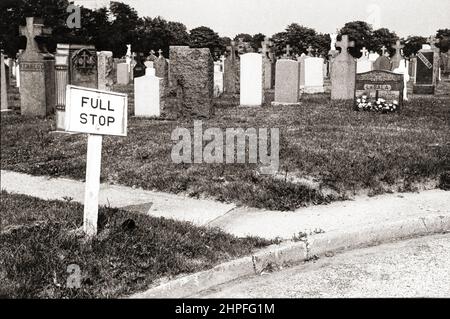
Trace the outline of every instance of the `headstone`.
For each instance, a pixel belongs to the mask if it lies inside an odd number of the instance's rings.
[[[9,109],[8,105],[7,86],[6,80],[7,78],[6,67],[4,61],[4,56],[3,52],[4,51],[0,52],[0,109],[1,111],[5,111]]]
[[[176,95],[176,109],[171,111],[177,113],[177,116],[190,117],[204,117],[208,118],[214,114],[213,98],[214,80],[214,73],[213,60],[209,48],[190,48],[186,46],[170,46],[169,80],[169,84],[171,95]]]
[[[401,60],[403,59],[401,52],[401,51],[405,46],[401,44],[400,40],[397,40],[395,45],[392,46],[395,50],[396,51],[394,55],[391,59],[391,70],[393,70],[399,68]]]
[[[397,111],[402,107],[403,101],[403,90],[404,86],[403,75],[394,73],[389,71],[373,71],[356,75],[355,108],[356,110],[377,111],[387,113]]]
[[[72,85],[85,87],[92,88],[98,88],[98,79],[97,58],[97,54],[94,46],[76,45],[70,45],[69,52],[69,64],[70,84]]]
[[[423,47],[417,54],[417,59],[415,77],[415,81],[413,87],[413,94],[434,94],[435,90],[434,67],[434,56],[435,52],[431,48],[427,50],[427,46],[423,46]]]
[[[118,63],[117,66],[117,84],[122,85],[128,85],[130,79],[128,70],[129,70],[128,64],[126,63]]]
[[[371,51],[369,54],[368,58],[370,62],[371,60],[372,64],[373,66],[373,63],[381,56],[376,52]]]
[[[169,89],[169,73],[168,75],[169,67],[168,62],[162,54],[162,52],[160,49],[160,54],[158,58],[154,63],[155,76],[161,78],[160,101],[160,110],[163,111],[165,110],[165,103]]]
[[[412,54],[410,57],[409,62],[409,69],[410,79],[413,80],[415,79],[416,73],[415,75],[416,70],[416,66],[417,60],[416,56]]]
[[[138,117],[159,117],[161,113],[160,107],[161,89],[162,89],[161,84],[161,78],[155,76],[151,70],[151,68],[147,68],[144,76],[135,79],[134,86],[135,110],[134,114]]]
[[[363,73],[367,72],[372,71],[373,67],[373,63],[369,60],[369,56],[368,52],[364,46],[363,49],[361,51],[362,55],[357,61],[357,73]]]
[[[156,57],[155,52],[156,51],[152,50],[151,49],[150,54],[147,58],[146,61],[148,61],[152,62],[156,61],[158,57]]]
[[[433,36],[428,39],[428,41],[431,49],[434,53],[433,64],[433,80],[434,85],[437,85],[440,80],[440,49],[435,45],[440,42],[440,40]]]
[[[275,65],[275,61],[271,59],[271,56],[269,55],[270,49],[270,42],[268,37],[264,38],[266,39],[260,44],[262,45],[261,52],[263,59],[263,80],[264,90],[268,90],[272,89],[275,82],[273,78],[274,74]]]
[[[294,104],[299,102],[299,85],[300,63],[297,61],[289,59],[280,59],[275,63],[277,64],[276,69],[275,92],[275,101],[271,104]]]
[[[134,79],[138,78],[145,75],[147,66],[145,63],[152,63],[147,67],[152,68],[153,68],[153,61],[146,61],[144,64],[142,61],[142,55],[141,53],[137,53],[136,58],[136,64],[133,70],[133,75]]]
[[[285,54],[283,56],[284,59],[288,59],[292,58],[292,57],[291,53],[292,49],[289,44],[287,44],[285,50],[284,48]]]
[[[311,47],[313,46],[309,46],[307,49],[308,55],[307,53],[308,57],[312,57],[315,56],[311,53],[315,50]]]
[[[261,106],[263,102],[263,87],[262,78],[263,74],[262,65],[262,56],[257,53],[247,53],[241,56],[240,93],[240,106]]]
[[[388,57],[388,54],[385,50],[382,55],[374,62],[373,67],[374,70],[383,70],[390,71],[392,66],[391,61]]]
[[[227,47],[228,52],[228,56],[226,58],[224,62],[224,93],[232,95],[238,94],[240,89],[240,60],[237,54],[237,48],[234,41],[231,41],[231,46]]]
[[[342,35],[342,41],[337,42],[337,46],[341,48],[341,52],[334,60],[332,68],[331,80],[332,84],[331,91],[331,100],[353,100],[354,98],[355,87],[356,69],[356,61],[348,52],[348,47],[354,47],[355,45],[354,41],[349,41],[348,35]]]
[[[131,55],[131,59],[130,70],[130,80],[133,81],[134,79],[134,69],[136,65],[136,53],[133,52]]]
[[[39,46],[35,38],[47,36],[51,33],[51,29],[45,28],[43,24],[39,23],[31,16],[26,19],[26,26],[20,26],[20,34],[27,37],[27,45],[26,49],[22,55],[20,61],[20,72],[21,84],[20,88],[21,104],[21,114],[28,116],[45,116],[53,112],[55,105],[55,61],[53,55],[48,53],[42,42]]]
[[[127,45],[127,50],[125,58],[125,60],[129,67],[129,71],[130,73],[132,69],[131,68],[132,57],[131,44],[127,44],[126,47]]]
[[[68,84],[78,86],[98,89],[98,79],[97,54],[94,46],[89,45],[69,44],[57,44],[55,59],[56,89],[56,109],[55,113],[56,121],[56,129],[59,131],[64,131],[65,127],[66,87]]]
[[[20,65],[19,60],[20,62],[20,56],[22,55],[23,51],[24,50],[20,49],[16,56],[17,60],[16,67],[16,87],[19,88],[20,88],[20,81],[21,83],[20,74]]]
[[[304,84],[302,89],[302,93],[312,94],[319,93],[324,93],[323,70],[323,59],[318,57],[309,57],[304,59],[302,64],[303,68],[300,71],[304,77]]]
[[[223,92],[223,74],[220,60],[216,62],[214,62],[214,96],[217,97]]]
[[[101,90],[111,91],[114,83],[113,76],[113,53],[110,51],[102,51],[97,53],[98,69],[98,89]]]
[[[408,100],[407,91],[407,84],[410,79],[409,72],[409,61],[407,61],[404,59],[402,59],[399,64],[399,67],[393,70],[394,73],[401,74],[403,75],[404,86],[403,91],[403,100],[406,101]]]

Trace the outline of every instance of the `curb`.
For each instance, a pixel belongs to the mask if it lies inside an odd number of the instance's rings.
[[[332,253],[371,246],[390,241],[439,233],[450,232],[450,215],[444,216],[422,217],[378,225],[344,231],[335,231],[310,236],[301,241],[293,242],[285,242],[278,245],[272,245],[251,255],[218,265],[212,269],[180,277],[152,288],[144,292],[133,294],[127,298],[185,298],[215,286],[243,277],[254,275],[258,275],[275,270],[280,270],[284,267],[303,262]]]

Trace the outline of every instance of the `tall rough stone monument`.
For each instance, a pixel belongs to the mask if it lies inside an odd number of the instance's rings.
[[[353,100],[355,92],[356,70],[356,60],[349,54],[348,49],[350,47],[354,47],[355,45],[354,41],[349,41],[348,35],[342,35],[342,39],[336,43],[336,46],[341,48],[341,53],[334,59],[332,67],[331,80],[332,84],[331,91],[331,100]]]
[[[190,48],[187,46],[170,46],[169,83],[170,93],[172,104],[170,110],[166,109],[166,114],[170,117],[177,116],[175,117],[197,118],[201,117],[208,118],[214,114],[213,100],[214,82],[214,67],[212,57],[209,48]]]
[[[237,49],[235,41],[231,41],[231,45],[227,47],[228,54],[224,62],[224,94],[234,95],[239,94],[240,84],[239,82],[240,78],[240,64],[239,57],[237,53]]]
[[[26,17],[26,26],[20,26],[20,33],[27,38],[27,45],[25,50],[20,58],[20,72],[21,84],[20,88],[21,102],[21,114],[27,116],[45,116],[53,112],[55,105],[55,63],[54,56],[48,53],[41,39],[51,34],[51,28],[45,28],[43,24],[39,22],[32,17]]]

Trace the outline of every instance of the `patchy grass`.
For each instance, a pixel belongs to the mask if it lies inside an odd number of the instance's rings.
[[[4,190],[1,194],[0,255],[0,298],[103,298],[118,297],[144,290],[155,280],[162,277],[199,271],[210,268],[221,262],[251,253],[254,249],[266,246],[269,242],[255,238],[240,239],[218,230],[192,226],[191,224],[147,216],[104,207],[100,209],[99,223],[101,232],[97,238],[90,243],[83,242],[71,231],[82,225],[83,206],[79,204],[60,201],[46,201],[22,195],[7,194]],[[68,265],[79,265],[81,272],[81,289],[68,288],[66,284],[69,276]]]
[[[305,98],[301,107],[229,108],[220,108],[213,119],[203,121],[203,130],[210,127],[229,128],[280,128],[280,174],[276,176],[259,175],[257,164],[174,164],[170,157],[172,146],[171,133],[177,126],[188,128],[193,135],[193,121],[169,122],[165,121],[133,118],[129,119],[129,132],[126,138],[104,137],[102,165],[102,181],[174,193],[183,193],[195,197],[212,197],[219,200],[261,208],[285,210],[291,210],[304,205],[326,203],[362,192],[373,195],[393,191],[414,190],[416,186],[430,182],[437,184],[441,174],[449,170],[450,97],[416,98],[406,103],[401,112],[394,114],[379,114],[364,112],[355,112],[345,105],[331,105],[328,95],[319,95]],[[83,180],[85,175],[86,135],[68,136],[48,133],[56,126],[53,119],[29,119],[3,112],[1,130],[2,153],[1,168],[36,175],[62,176]]]

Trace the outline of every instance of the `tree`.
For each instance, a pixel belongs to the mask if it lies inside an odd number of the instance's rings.
[[[0,0],[0,46],[4,49],[6,54],[11,57],[15,57],[18,50],[26,48],[26,39],[19,34],[19,27],[26,24],[25,17],[31,17],[40,18],[45,25],[55,30],[64,29],[68,15],[66,11],[69,4],[68,0]],[[54,43],[50,43],[50,50],[55,47]],[[67,28],[65,32],[67,33]]]
[[[450,29],[439,29],[437,32],[436,37],[441,41],[436,45],[440,48],[441,52],[447,52],[450,48]]]
[[[211,29],[207,27],[201,26],[190,31],[190,46],[193,48],[209,48],[212,56],[216,60],[225,52],[225,48],[222,43],[218,34]]]
[[[427,39],[423,37],[417,36],[409,36],[405,41],[405,46],[403,50],[405,57],[409,57],[413,54],[417,54],[417,52],[421,49],[423,44],[427,43]]]
[[[258,34],[253,35],[251,43],[252,49],[253,47],[254,52],[258,52],[262,47],[262,44],[261,44],[265,39],[266,36],[265,35],[261,33],[256,33]]]
[[[239,33],[241,34],[237,34],[234,38],[234,41],[239,41],[239,39],[242,39],[244,43],[245,42],[251,43],[253,41],[253,37],[249,34],[245,33]]]
[[[129,44],[136,45],[136,38],[135,40],[136,31],[141,24],[142,26],[142,19],[140,19],[135,9],[131,8],[129,5],[119,2],[110,2],[110,11],[113,17],[113,21],[110,27],[110,32],[108,32],[110,37],[110,49],[117,58],[125,55],[127,51],[126,45]]]
[[[380,29],[373,31],[371,45],[366,49],[372,50],[381,54],[382,52],[381,48],[384,46],[388,49],[391,55],[391,56],[395,53],[395,49],[392,48],[392,45],[395,44],[398,37],[395,32],[391,32],[389,29],[385,28],[380,28]]]
[[[355,47],[349,49],[349,53],[354,57],[361,57],[361,53],[360,50],[364,47],[369,48],[367,49],[372,49],[372,26],[366,22],[362,21],[356,21],[352,22],[346,23],[339,33],[339,37],[345,34],[348,35],[350,40],[355,42]]]

